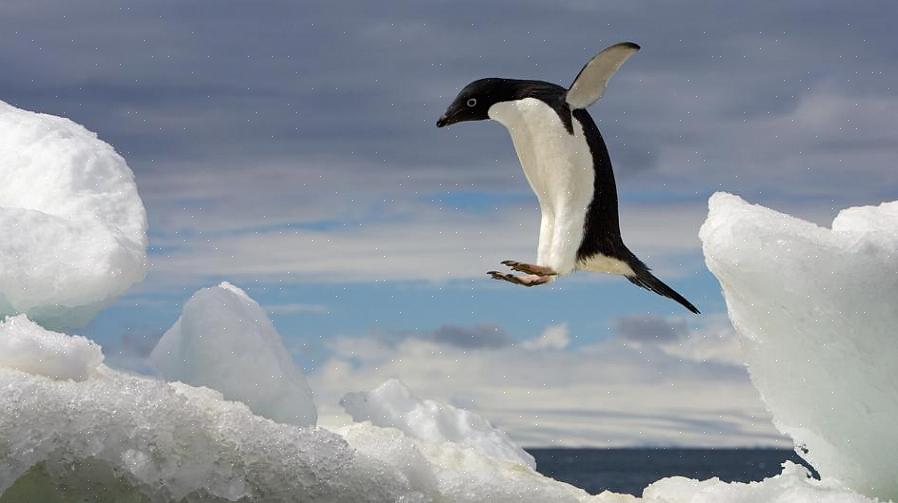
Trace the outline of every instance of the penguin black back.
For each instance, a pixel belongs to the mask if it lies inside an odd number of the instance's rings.
[[[700,314],[699,310],[685,298],[652,274],[650,268],[630,251],[623,242],[620,229],[617,191],[610,157],[605,142],[598,128],[587,111],[583,109],[577,109],[572,112],[573,117],[582,125],[593,160],[594,176],[593,198],[587,211],[583,238],[577,253],[577,261],[586,261],[598,254],[623,261],[633,270],[634,275],[624,275],[631,283],[678,302],[693,314]]]

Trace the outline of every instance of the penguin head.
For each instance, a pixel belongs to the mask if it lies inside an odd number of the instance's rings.
[[[443,127],[460,122],[485,120],[490,118],[488,112],[491,106],[499,102],[517,99],[517,91],[512,81],[507,79],[487,78],[474,81],[464,87],[437,122],[437,127]]]

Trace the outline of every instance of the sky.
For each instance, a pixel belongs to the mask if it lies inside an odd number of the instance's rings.
[[[697,235],[711,194],[720,189],[827,226],[840,208],[896,200],[898,144],[898,39],[893,34],[898,5],[891,1],[683,2],[584,1],[238,2],[156,0],[151,2],[35,0],[0,2],[0,99],[21,108],[69,117],[114,146],[130,163],[148,213],[151,268],[146,278],[79,332],[100,342],[113,365],[141,369],[144,359],[194,291],[228,279],[264,305],[296,360],[306,371],[325,425],[347,421],[337,402],[345,392],[371,389],[392,376],[401,378],[416,394],[478,411],[524,445],[603,446],[668,445],[734,446],[789,445],[773,427],[744,367],[718,284],[704,264]],[[433,124],[462,86],[481,77],[533,78],[568,85],[591,55],[618,41],[635,41],[644,48],[614,76],[603,99],[589,109],[608,143],[618,183],[623,237],[633,251],[705,313],[700,318],[619,278],[579,273],[546,287],[527,289],[491,280],[484,274],[506,259],[533,260],[538,232],[538,206],[524,179],[506,131],[495,122],[469,123],[438,130]]]

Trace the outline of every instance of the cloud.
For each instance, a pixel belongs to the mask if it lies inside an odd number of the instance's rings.
[[[563,324],[548,326],[541,336],[520,344],[495,347],[486,351],[446,344],[424,337],[411,337],[389,342],[379,337],[341,337],[331,343],[332,354],[310,376],[323,424],[338,425],[348,420],[337,404],[346,391],[370,390],[392,376],[402,379],[419,396],[441,400],[477,411],[508,432],[523,445],[599,445],[603,446],[668,445],[715,446],[788,445],[774,430],[743,365],[708,359],[684,358],[655,347],[634,347],[617,337],[572,348],[565,345],[569,337]],[[707,347],[720,341],[710,337],[701,343]]]
[[[744,364],[741,344],[730,323],[724,314],[708,315],[700,328],[693,329],[679,339],[665,342],[659,345],[660,349],[671,356],[702,363],[715,363],[729,365],[740,366]]]
[[[433,330],[413,330],[393,332],[376,332],[369,335],[376,345],[392,350],[408,341],[422,341],[431,342],[437,345],[467,350],[489,350],[502,348],[512,345],[514,341],[501,326],[489,324],[463,325],[445,324]],[[330,344],[331,349],[340,354],[342,345],[338,342]]]
[[[185,222],[177,225],[184,230],[156,237],[149,281],[165,285],[207,283],[222,277],[244,282],[260,280],[283,282],[378,282],[420,281],[443,282],[453,280],[484,279],[486,271],[496,269],[502,260],[530,260],[535,256],[540,216],[534,199],[525,205],[507,205],[482,208],[454,206],[440,201],[396,201],[377,215],[331,220],[315,220],[291,225],[280,220],[290,206],[268,214],[270,223],[228,232],[228,212],[197,216],[205,225],[190,229]],[[665,277],[681,276],[704,267],[699,260],[700,247],[696,235],[706,211],[703,202],[696,204],[664,203],[622,208],[623,235],[630,248]],[[236,215],[231,225],[241,225],[241,217]],[[598,280],[606,277],[593,274],[588,277]],[[303,211],[297,208],[295,218]]]
[[[738,366],[742,365],[743,361],[741,345],[728,319],[722,314],[706,314],[699,325],[691,327],[686,318],[680,316],[666,317],[650,314],[643,314],[619,317],[611,321],[615,335],[627,346],[642,350],[658,350],[672,357],[703,363],[715,363]]]
[[[536,338],[523,341],[522,346],[524,349],[537,351],[540,350],[562,350],[568,347],[570,340],[567,324],[563,323],[548,326],[540,336]]]
[[[464,327],[453,325],[443,325],[434,331],[431,335],[432,340],[438,344],[448,345],[464,349],[493,348],[500,348],[509,345],[512,340],[500,327],[488,325],[483,325],[471,327]]]
[[[633,315],[616,318],[613,323],[616,334],[626,340],[636,342],[666,342],[680,339],[685,333],[687,329],[687,324],[684,318],[666,318],[655,315]]]

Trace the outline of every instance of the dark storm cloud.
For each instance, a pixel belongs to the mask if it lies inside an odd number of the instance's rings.
[[[617,336],[629,341],[643,343],[661,343],[679,340],[687,334],[688,328],[686,321],[680,318],[672,319],[654,315],[632,315],[617,318],[612,322],[613,328]]]

